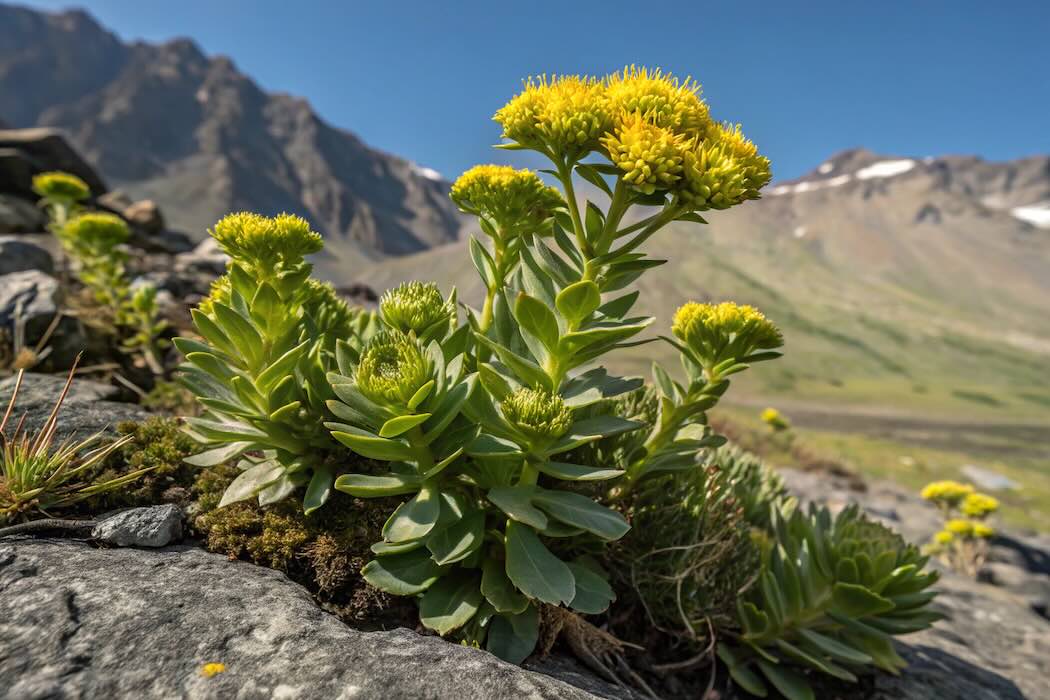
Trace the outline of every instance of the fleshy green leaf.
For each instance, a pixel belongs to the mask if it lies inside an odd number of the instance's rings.
[[[554,352],[558,346],[559,332],[557,320],[552,311],[539,300],[524,293],[519,293],[515,304],[514,313],[515,317],[521,325],[522,330],[529,333],[542,343],[550,352]]]
[[[394,438],[421,424],[431,417],[430,413],[416,414],[396,417],[388,420],[384,423],[379,432],[379,436],[385,438]]]
[[[559,479],[571,481],[595,481],[613,478],[624,474],[622,470],[588,466],[559,462],[543,461],[536,465],[539,471]]]
[[[575,562],[567,564],[573,574],[575,581],[575,596],[569,605],[572,609],[585,614],[598,614],[605,611],[616,597],[615,593],[609,583],[601,574],[586,566]]]
[[[343,424],[334,424],[328,423],[327,427],[332,428],[332,436],[337,440],[362,456],[384,461],[412,460],[415,456],[413,450],[405,443],[381,437],[356,427]]]
[[[429,537],[427,541],[427,547],[431,552],[436,563],[443,565],[453,563],[465,559],[481,546],[484,537],[485,511],[477,510],[471,512],[448,527],[443,529]]]
[[[568,432],[546,451],[548,455],[564,452],[604,437],[608,437],[644,427],[643,423],[608,415],[589,418],[574,422]]]
[[[390,473],[385,475],[344,474],[339,476],[334,483],[336,489],[356,497],[369,498],[401,495],[416,492],[422,485],[422,479],[418,476],[411,474]]]
[[[536,607],[530,605],[524,612],[515,615],[503,614],[494,616],[491,621],[486,643],[486,649],[499,658],[512,664],[521,664],[533,651],[538,640],[539,626],[539,616]]]
[[[516,614],[524,611],[529,605],[527,598],[518,591],[507,576],[505,569],[505,561],[490,557],[484,560],[482,567],[481,591],[490,604],[499,612]]]
[[[535,487],[525,486],[511,486],[509,487],[497,487],[490,490],[487,495],[489,500],[511,518],[537,529],[542,529],[547,526],[547,517],[532,504],[531,500],[536,491]]]
[[[601,298],[598,286],[590,280],[582,280],[568,286],[559,293],[556,298],[556,306],[559,312],[568,322],[571,328],[576,328],[581,322],[587,318],[600,306]]]
[[[461,572],[454,575],[446,575],[430,587],[422,597],[419,604],[420,621],[428,628],[442,635],[460,627],[469,621],[479,609],[482,599],[477,576]]]
[[[537,488],[531,500],[550,515],[560,521],[582,529],[604,539],[612,541],[620,538],[631,528],[620,513],[597,503],[587,496],[578,493]]]
[[[762,672],[776,689],[788,700],[815,700],[815,696],[805,677],[787,668],[759,659],[757,662]]]
[[[330,469],[323,467],[316,467],[306,490],[303,501],[304,509],[304,513],[308,515],[320,507],[326,502],[330,495],[333,483],[333,475]]]
[[[427,550],[418,549],[410,552],[380,556],[367,564],[362,570],[362,575],[368,583],[382,591],[396,595],[413,595],[423,592],[437,580],[442,569],[431,559]]]
[[[530,527],[512,520],[507,523],[506,532],[506,573],[515,586],[529,597],[556,605],[570,603],[575,596],[575,581],[572,572],[565,563],[549,551]]]
[[[430,488],[424,487],[410,500],[400,505],[389,518],[384,526],[383,531],[384,538],[390,542],[402,542],[418,539],[425,536],[433,529],[437,522],[440,514],[440,498],[437,492]]]

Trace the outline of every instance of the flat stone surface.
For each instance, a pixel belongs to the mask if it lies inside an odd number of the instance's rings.
[[[29,233],[42,231],[47,222],[43,211],[30,200],[7,194],[0,193],[0,234],[17,233]]]
[[[541,673],[506,664],[490,654],[403,629],[366,633],[351,629],[316,606],[306,591],[276,572],[186,546],[160,550],[96,549],[79,542],[29,539],[0,544],[0,675],[11,699],[76,698],[317,698],[554,699],[585,700],[597,697],[618,697],[614,688],[585,674],[570,674],[585,689]],[[227,670],[209,679],[201,675],[202,665],[223,662]]]
[[[85,438],[101,430],[115,427],[118,423],[128,420],[143,420],[152,415],[135,405],[107,400],[119,393],[115,387],[86,379],[76,378],[73,383],[59,415],[57,438],[60,441],[74,434],[81,438]],[[31,431],[40,428],[46,420],[65,383],[65,376],[27,373],[24,377],[15,407],[14,416],[26,415],[26,428]],[[0,382],[0,406],[6,408],[14,387],[15,377],[10,377]]]

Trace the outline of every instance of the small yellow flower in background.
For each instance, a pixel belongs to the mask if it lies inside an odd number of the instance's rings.
[[[126,222],[118,216],[103,212],[91,212],[80,214],[68,221],[62,230],[62,238],[70,243],[86,250],[102,254],[127,241],[130,235],[130,231]]]
[[[791,426],[786,417],[778,410],[772,407],[768,407],[761,412],[760,417],[762,421],[775,431],[781,431],[786,430]]]
[[[946,530],[954,535],[962,537],[967,537],[973,534],[974,528],[974,524],[968,520],[959,518],[955,518],[947,521],[944,526]]]
[[[965,484],[950,480],[944,480],[930,483],[925,486],[921,492],[921,497],[926,500],[934,501],[944,503],[950,505],[955,505],[959,503],[968,496],[974,493],[973,485]]]
[[[996,533],[995,529],[983,523],[979,522],[973,524],[973,536],[978,538],[985,539],[993,537]]]
[[[982,518],[998,510],[999,506],[999,501],[994,497],[981,493],[971,493],[965,497],[960,508],[963,514],[975,518]]]
[[[204,664],[201,668],[201,675],[207,678],[211,678],[226,671],[226,667],[224,663],[216,662]]]
[[[76,202],[86,199],[90,196],[90,190],[88,186],[81,178],[68,173],[57,171],[40,173],[32,178],[32,189],[39,195],[47,199],[71,202]]]
[[[954,535],[950,532],[946,531],[940,531],[935,534],[933,538],[935,543],[939,545],[947,545],[952,543],[954,539]]]
[[[685,137],[651,122],[648,115],[636,113],[625,117],[620,125],[611,133],[602,138],[601,142],[608,152],[611,161],[624,172],[623,180],[645,194],[652,194],[658,189],[668,189],[679,179],[682,168],[683,152],[687,147]]]

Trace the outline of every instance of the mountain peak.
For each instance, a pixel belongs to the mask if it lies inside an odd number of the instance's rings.
[[[434,172],[367,146],[350,132],[327,125],[303,98],[265,92],[227,56],[207,56],[193,40],[181,38],[158,44],[140,41],[126,46],[82,11],[52,14],[0,5],[0,104],[4,104],[4,117],[16,127],[45,126],[61,129],[94,166],[131,195],[152,198],[162,206],[171,225],[198,237],[227,211],[251,209],[268,215],[287,210],[305,216],[326,236],[328,257],[348,260],[412,252],[456,239],[465,221],[447,195],[447,185]]]

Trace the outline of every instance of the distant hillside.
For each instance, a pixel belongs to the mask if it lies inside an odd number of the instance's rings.
[[[12,127],[47,126],[65,129],[73,143],[111,183],[135,195],[152,197],[161,204],[171,225],[197,238],[220,216],[232,210],[250,209],[266,213],[289,211],[305,215],[326,237],[329,263],[412,252],[457,239],[463,220],[447,196],[448,186],[436,172],[370,148],[351,133],[325,124],[303,99],[264,92],[226,57],[206,57],[192,41],[177,40],[158,45],[143,43],[124,44],[81,10],[52,14],[0,4],[0,114]]]
[[[786,358],[762,367],[745,381],[745,393],[858,407],[905,406],[911,411],[950,410],[965,415],[1008,417],[1050,416],[1050,156],[997,164],[966,156],[928,159],[892,158],[857,149],[837,155],[801,179],[767,188],[763,199],[723,212],[709,212],[710,226],[680,225],[652,239],[650,253],[671,261],[642,278],[644,304],[665,329],[675,308],[686,299],[732,299],[757,305],[785,328]],[[464,298],[476,299],[482,294],[462,243],[375,265],[360,279],[380,289],[407,278],[424,277],[459,286]],[[660,344],[630,350],[620,369],[645,373],[652,357],[667,361],[672,354]]]

